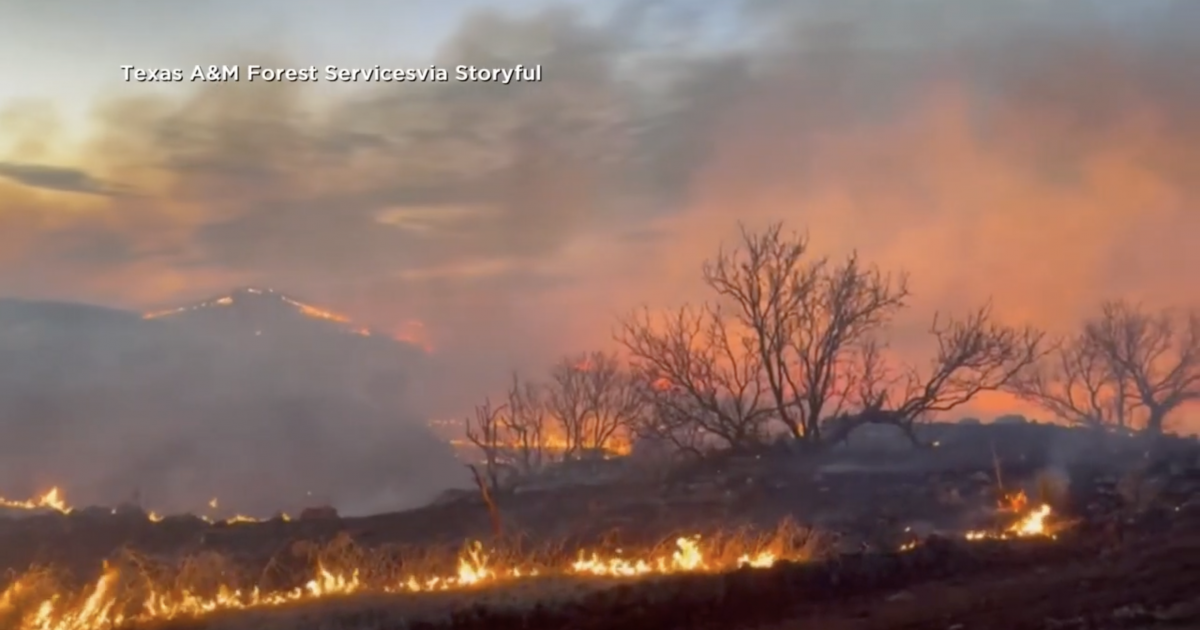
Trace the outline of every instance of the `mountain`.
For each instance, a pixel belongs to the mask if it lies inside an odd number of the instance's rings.
[[[225,506],[264,514],[320,499],[351,510],[358,506],[394,507],[423,501],[455,482],[461,471],[449,446],[431,434],[414,408],[405,386],[424,369],[424,350],[357,326],[348,319],[273,290],[242,288],[225,295],[165,311],[145,314],[73,303],[0,299],[0,485],[0,494],[32,493],[55,484],[66,488],[82,502],[114,503],[135,490],[160,509],[196,507],[217,494]]]
[[[218,327],[227,327],[252,332],[257,335],[289,329],[298,330],[303,327],[354,334],[361,336],[372,336],[372,331],[354,324],[349,317],[316,307],[270,288],[242,287],[220,296],[173,308],[145,313],[143,319],[179,320]]]

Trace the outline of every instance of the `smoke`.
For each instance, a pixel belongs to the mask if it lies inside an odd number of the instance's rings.
[[[918,307],[898,328],[898,348],[914,349],[932,310],[967,308],[991,297],[1000,316],[1064,331],[1108,297],[1128,297],[1159,305],[1200,304],[1192,270],[1200,268],[1196,182],[1200,163],[1200,45],[1191,35],[1200,25],[1200,7],[1190,2],[1011,2],[930,0],[826,3],[745,0],[732,10],[685,3],[632,4],[601,20],[562,6],[523,16],[488,9],[471,15],[425,60],[362,59],[361,65],[543,65],[543,83],[505,86],[448,82],[351,86],[242,83],[143,93],[134,86],[96,100],[88,137],[75,146],[50,107],[42,103],[12,103],[0,116],[7,145],[0,154],[0,287],[4,294],[87,301],[137,309],[215,294],[237,284],[268,284],[348,312],[365,324],[391,331],[420,320],[436,349],[413,408],[449,415],[503,383],[508,369],[537,370],[560,353],[609,345],[613,317],[640,303],[662,306],[704,298],[698,264],[745,224],[784,219],[829,254],[857,249],[872,262],[912,272]],[[328,63],[297,50],[244,47],[211,62],[296,66]],[[1011,400],[994,400],[984,412],[1015,408]]]
[[[128,312],[43,302],[0,301],[0,418],[4,419],[4,441],[0,443],[0,473],[8,491],[41,491],[53,484],[66,488],[72,503],[109,505],[136,500],[146,508],[169,513],[201,510],[211,516],[228,516],[231,511],[261,515],[329,502],[349,513],[419,505],[466,478],[449,447],[426,430],[423,413],[410,402],[409,385],[421,364],[420,352],[413,347],[342,332],[283,309],[263,314],[278,302],[249,303],[243,293],[230,305],[150,321]],[[204,507],[215,496],[219,512]],[[247,321],[263,330],[247,330]]]

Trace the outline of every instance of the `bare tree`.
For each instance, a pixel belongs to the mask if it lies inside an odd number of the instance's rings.
[[[778,223],[757,234],[743,230],[741,247],[720,251],[716,259],[704,266],[704,280],[720,297],[733,304],[738,323],[750,331],[774,405],[775,414],[795,438],[817,444],[821,439],[821,420],[828,414],[841,410],[852,385],[845,377],[858,344],[891,321],[894,315],[905,306],[909,293],[905,274],[894,278],[871,266],[863,266],[855,253],[836,266],[825,258],[805,260],[809,245],[805,236],[784,234]]]
[[[468,465],[485,506],[487,509],[492,526],[493,534],[497,539],[502,535],[503,530],[502,521],[502,517],[494,496],[497,489],[494,484],[494,479],[491,483],[483,479],[475,465]]]
[[[1063,420],[1075,425],[1099,429],[1109,427],[1126,429],[1132,416],[1135,397],[1131,395],[1129,379],[1125,371],[1115,369],[1113,364],[1087,334],[1079,334],[1058,345],[1022,378],[1015,379],[1008,388],[1017,396],[1039,406]]]
[[[763,379],[761,358],[752,335],[735,335],[732,324],[717,307],[706,306],[698,308],[686,306],[663,318],[652,317],[647,309],[635,312],[622,321],[617,338],[628,352],[636,377],[655,386],[645,389],[652,415],[667,426],[683,422],[691,422],[704,433],[736,449],[751,447],[762,442],[766,425],[772,413]]]
[[[546,459],[546,424],[550,415],[547,407],[544,387],[536,383],[523,380],[514,371],[508,394],[507,413],[500,416],[499,420],[505,431],[509,447],[513,450],[512,459],[522,475],[529,475],[541,469]]]
[[[996,323],[992,319],[990,305],[985,305],[965,318],[944,320],[935,316],[930,332],[936,341],[937,350],[927,371],[909,365],[896,369],[889,368],[879,345],[868,341],[859,353],[862,363],[856,381],[857,398],[862,410],[852,414],[840,414],[834,422],[830,442],[842,441],[851,431],[865,424],[883,424],[897,426],[916,444],[915,422],[929,414],[949,411],[969,402],[983,392],[1002,390],[1045,355],[1044,333],[1031,327],[1017,328]]]
[[[1182,315],[1168,311],[1149,313],[1139,306],[1122,301],[1113,301],[1103,304],[1100,316],[1085,324],[1084,336],[1107,361],[1112,372],[1128,380],[1130,393],[1145,412],[1145,429],[1152,434],[1162,434],[1168,415],[1187,402],[1200,400],[1200,313],[1192,311]]]
[[[484,457],[485,474],[492,493],[500,490],[500,469],[505,466],[504,453],[507,447],[502,419],[506,405],[494,407],[488,398],[483,404],[475,406],[474,419],[467,417],[465,431],[467,439],[480,449]],[[472,470],[478,475],[473,466]]]
[[[550,370],[550,379],[546,387],[546,401],[550,412],[557,422],[563,434],[565,446],[562,456],[567,459],[577,454],[582,448],[583,435],[588,414],[589,395],[587,382],[586,357],[564,357]]]
[[[616,355],[594,351],[585,358],[586,374],[585,384],[586,412],[580,436],[580,447],[586,450],[601,451],[608,450],[616,438],[627,439],[630,427],[642,410],[644,399],[639,389],[637,380],[631,372],[624,367]]]
[[[551,410],[565,434],[567,445],[567,456],[612,450],[617,440],[628,438],[629,427],[641,411],[644,401],[635,376],[622,363],[616,355],[600,352],[590,352],[564,358],[552,369],[547,398]]]
[[[653,381],[635,377],[642,403],[642,411],[631,424],[630,429],[636,451],[639,443],[644,446],[649,445],[649,450],[664,450],[673,455],[681,455],[689,457],[703,457],[706,432],[695,419],[698,414],[692,399],[683,389],[672,385],[669,379],[661,378]]]

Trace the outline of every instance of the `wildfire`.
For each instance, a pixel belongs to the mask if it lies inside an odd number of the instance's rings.
[[[65,514],[71,512],[72,508],[65,503],[64,497],[58,487],[54,487],[43,495],[32,499],[21,501],[16,501],[10,500],[0,497],[0,507],[30,510],[38,510],[45,509],[54,510]]]
[[[284,296],[279,296],[283,301],[297,308],[302,314],[311,318],[325,320],[343,324],[348,324],[352,322],[348,317],[315,307]]]
[[[558,436],[551,435],[542,437],[542,442],[539,446],[541,450],[551,453],[562,453],[572,449],[571,444],[565,439]],[[607,454],[616,456],[627,455],[632,452],[632,444],[615,436],[608,440],[602,450]],[[449,439],[450,445],[458,449],[478,449],[476,445],[469,440],[461,439]],[[516,451],[521,449],[522,445],[515,441],[499,444],[499,449]]]
[[[1000,532],[996,532],[979,530],[967,532],[965,536],[968,540],[1024,538],[1042,536],[1055,537],[1046,523],[1052,512],[1050,505],[1043,504],[1032,510],[1028,510],[1029,501],[1026,494],[1022,491],[1003,496],[1000,505],[1001,510],[1022,515],[1017,521]]]
[[[371,584],[356,570],[339,571],[318,565],[312,578],[302,587],[287,591],[268,593],[255,589],[239,589],[223,586],[211,595],[202,595],[189,589],[149,588],[131,600],[127,577],[117,567],[106,565],[100,578],[89,587],[75,594],[41,592],[36,575],[24,575],[0,594],[0,620],[17,615],[16,630],[83,630],[188,617],[201,617],[215,612],[280,606],[332,597],[368,593],[398,594],[456,590],[549,575],[626,578],[687,572],[721,571],[739,567],[766,568],[774,565],[778,559],[774,553],[765,551],[742,555],[730,564],[707,559],[701,548],[699,536],[677,538],[673,553],[629,558],[581,552],[576,560],[555,570],[494,566],[480,543],[472,543],[459,555],[456,572],[439,576],[411,576],[386,584]]]
[[[349,317],[305,303],[282,294],[272,289],[245,288],[240,291],[246,294],[257,295],[270,295],[291,306],[304,316],[314,319],[324,320],[343,325],[347,331],[362,336],[371,336],[371,331],[367,328],[355,326],[353,322]],[[237,301],[236,293],[211,299],[198,303],[171,309],[148,312],[142,315],[143,319],[156,319],[182,313],[215,307],[225,307],[233,305]]]
[[[43,510],[51,510],[66,514],[70,514],[76,510],[66,502],[65,493],[56,486],[40,496],[30,499],[19,501],[12,500],[0,497],[0,508],[16,509],[32,511]],[[220,522],[227,524],[250,523],[260,523],[266,520],[240,514],[235,514],[226,518],[215,520],[207,516],[201,515],[197,517],[209,523]],[[161,522],[165,517],[156,511],[152,510],[146,513],[147,519],[152,522]],[[219,498],[213,498],[207,504],[208,508],[216,510],[219,506]],[[281,512],[278,517],[286,521],[291,520],[290,515]],[[117,514],[119,510],[114,508],[111,514]]]

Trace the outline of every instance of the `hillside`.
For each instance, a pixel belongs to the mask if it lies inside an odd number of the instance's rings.
[[[185,321],[210,325],[237,328],[259,335],[266,331],[277,332],[281,329],[305,327],[356,334],[360,336],[372,336],[369,329],[355,325],[349,317],[328,311],[305,303],[295,298],[269,288],[241,287],[226,294],[179,306],[143,314],[142,319],[157,320]]]
[[[85,502],[114,504],[135,494],[165,509],[195,509],[216,495],[233,510],[256,512],[329,501],[346,510],[396,507],[425,500],[443,489],[438,482],[460,472],[449,447],[432,435],[407,400],[404,383],[421,369],[422,349],[362,330],[343,319],[275,291],[244,289],[155,316],[72,303],[0,299],[0,494],[24,495],[58,484]]]

